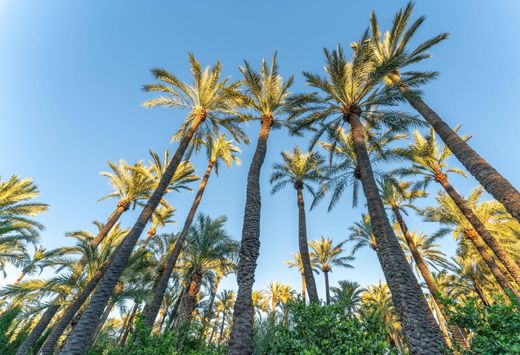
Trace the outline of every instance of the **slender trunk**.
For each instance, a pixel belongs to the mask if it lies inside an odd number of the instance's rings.
[[[310,303],[319,303],[319,299],[315,281],[313,274],[312,269],[308,246],[306,224],[306,219],[305,208],[302,190],[303,185],[300,181],[297,187],[297,200],[299,215],[298,221],[299,223],[299,230],[298,239],[299,249],[304,271],[305,280],[309,297]]]
[[[181,162],[185,152],[195,132],[200,124],[206,116],[201,114],[196,114],[189,128],[182,139],[176,152],[172,158],[160,180],[157,187],[141,212],[136,222],[122,243],[122,248],[117,254],[100,281],[96,289],[86,310],[77,326],[70,336],[61,353],[74,355],[84,354],[87,348],[90,344],[90,339],[95,330],[97,322],[113,293],[115,287],[128,262],[133,249],[141,234],[164,195],[178,166]]]
[[[45,318],[41,317],[47,324],[40,323],[40,327],[33,328],[31,332],[19,349],[17,355],[26,354],[28,349],[34,345],[35,339],[37,340],[44,332],[52,320],[55,314],[59,311],[61,303],[63,302],[67,295],[58,295],[51,303],[57,307],[51,306],[46,311],[47,315]],[[124,202],[120,201],[117,208],[110,216],[107,222],[92,241],[91,244],[95,249],[104,239],[113,226],[115,225],[121,216],[128,208],[129,204],[128,205]],[[74,280],[78,278],[87,261],[87,257],[82,257],[78,262],[73,271],[73,278]],[[25,343],[27,342],[32,343],[28,348]],[[47,342],[49,338],[45,341]]]
[[[468,229],[464,231],[464,236],[471,241],[480,254],[493,275],[501,289],[507,294],[507,292],[512,292],[520,302],[520,293],[513,288],[507,279],[498,266],[497,263],[498,262],[489,252],[476,231],[472,229]]]
[[[225,319],[227,314],[226,313],[226,312],[224,308],[222,315],[222,320],[220,328],[219,336],[218,341],[218,343],[220,343],[222,342],[224,326],[225,326]]]
[[[196,195],[186,219],[181,233],[168,257],[163,273],[160,276],[159,282],[153,291],[153,297],[147,305],[147,310],[145,313],[145,324],[150,329],[152,328],[156,318],[170,279],[172,273],[190,228],[201,200],[215,162],[210,159],[205,173],[200,184]]]
[[[253,341],[253,327],[254,311],[251,294],[254,281],[257,259],[259,255],[260,241],[260,224],[261,204],[260,185],[259,181],[261,169],[264,161],[267,149],[267,143],[273,118],[270,116],[263,116],[260,131],[256,148],[248,173],[246,199],[244,214],[240,255],[237,271],[237,278],[238,288],[236,302],[235,301],[231,332],[228,350],[228,355],[243,355],[252,353]]]
[[[26,339],[18,349],[15,355],[23,355],[28,354],[31,349],[36,343],[51,321],[54,316],[58,311],[60,307],[58,304],[54,304],[49,306],[43,314],[34,328]]]
[[[211,344],[213,340],[216,330],[216,329],[218,326],[218,324],[213,324],[212,328],[208,342],[208,344]]]
[[[179,295],[169,316],[168,323],[166,331],[169,331],[175,320],[178,314],[178,311],[183,298],[186,292],[186,288],[182,287],[182,289]]]
[[[326,304],[329,305],[330,303],[330,292],[329,283],[329,279],[328,275],[329,271],[327,270],[328,271],[324,271],[325,288],[326,294]]]
[[[476,293],[480,299],[484,306],[489,306],[490,304],[485,296],[483,291],[479,285],[477,281],[472,275],[471,278],[473,285],[474,289]]]
[[[372,226],[376,238],[377,254],[392,296],[396,311],[401,322],[405,338],[411,353],[430,354],[439,354],[445,345],[444,338],[434,318],[418,283],[393,231],[389,221],[375,181],[366,145],[365,133],[358,112],[353,112],[344,117],[350,124],[357,161],[360,170],[363,189],[366,198]]]
[[[52,355],[55,347],[59,339],[69,324],[74,324],[73,320],[76,316],[80,317],[80,309],[98,284],[120,247],[119,245],[109,258],[98,269],[94,275],[76,297],[74,301],[66,308],[63,314],[54,326],[52,331],[43,344],[38,354],[41,355]]]
[[[96,342],[97,338],[108,318],[116,302],[112,301],[107,305],[107,306],[98,323],[98,325],[92,337],[92,341],[93,345]]]
[[[445,318],[439,306],[433,297],[431,300],[434,310],[437,317],[438,322],[444,335],[446,343],[447,343],[448,347],[452,348],[452,344],[448,330],[446,326]]]
[[[435,309],[438,314],[437,318],[445,337],[448,346],[451,347],[451,342],[448,333],[445,329],[445,320],[447,324],[454,341],[460,346],[464,348],[468,346],[461,331],[457,326],[446,320],[446,310],[442,302],[442,296],[438,288],[437,284],[415,244],[411,236],[408,228],[398,208],[394,207],[392,209],[394,214],[407,243],[408,247],[433,299]]]
[[[15,286],[19,284],[26,275],[26,272],[22,272],[17,279],[14,284]]]
[[[304,304],[305,304],[306,298],[306,287],[305,276],[302,272],[301,276],[302,278],[302,299]]]
[[[424,118],[433,128],[447,146],[468,171],[469,171],[484,188],[489,193],[498,201],[503,204],[509,213],[515,218],[520,221],[520,194],[510,182],[505,178],[482,157],[476,152],[431,109],[418,95],[414,95],[406,86],[400,86],[401,90],[408,101]]]
[[[123,347],[125,344],[132,327],[135,316],[136,316],[139,305],[140,304],[136,302],[134,305],[125,325],[119,342],[119,346]]]
[[[179,312],[179,315],[175,322],[175,326],[178,328],[190,323],[192,318],[192,314],[196,307],[197,303],[197,299],[202,281],[202,274],[197,272],[192,272],[190,276],[189,287],[188,285],[187,291],[181,301]]]
[[[437,174],[436,179],[443,187],[447,193],[457,206],[462,213],[466,218],[474,229],[503,264],[518,286],[520,286],[520,268],[509,254],[489,231],[478,217],[448,181],[445,174]]]
[[[215,301],[219,285],[221,280],[220,276],[217,276],[214,287],[212,291],[210,301],[207,309],[205,319],[208,324],[213,314],[213,310],[214,302]]]

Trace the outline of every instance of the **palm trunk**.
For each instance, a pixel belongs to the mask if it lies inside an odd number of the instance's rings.
[[[60,307],[58,304],[53,304],[47,308],[41,317],[38,322],[29,335],[18,349],[15,355],[24,355],[28,354],[32,347],[34,346],[49,324],[54,316],[58,311]]]
[[[344,117],[350,124],[357,161],[360,170],[363,189],[366,198],[372,226],[376,239],[378,257],[391,293],[393,302],[402,325],[404,335],[411,353],[432,354],[439,354],[445,345],[442,333],[437,325],[420,287],[408,263],[390,224],[375,181],[366,145],[365,132],[360,120],[359,113],[353,112]]]
[[[119,342],[119,346],[122,347],[125,345],[127,339],[133,324],[133,321],[137,313],[138,308],[140,304],[136,302],[134,305],[125,325]]]
[[[299,216],[298,223],[299,221],[299,230],[298,239],[300,256],[302,261],[304,272],[305,280],[309,297],[310,303],[319,303],[319,299],[315,281],[312,270],[311,262],[309,254],[307,235],[306,224],[306,218],[304,201],[303,196],[302,189],[299,185],[297,188],[297,197]]]
[[[425,262],[412,239],[407,226],[398,208],[393,207],[392,210],[400,227],[413,258],[424,280],[433,299],[434,306],[438,314],[437,318],[445,336],[447,339],[448,346],[451,347],[451,342],[447,331],[445,331],[446,311],[442,302],[441,294],[435,281]],[[460,329],[455,325],[447,321],[448,327],[452,336],[454,341],[460,346],[464,348],[467,346],[465,339]]]
[[[489,306],[490,304],[486,298],[483,291],[476,280],[472,275],[471,278],[473,285],[475,291],[477,295],[480,299],[484,306]]]
[[[26,275],[26,272],[22,272],[17,279],[14,284],[15,286],[19,284]]]
[[[48,327],[54,316],[60,310],[60,305],[64,300],[67,295],[58,295],[52,303],[57,307],[52,306],[48,308],[46,312],[47,316],[40,319],[46,322],[46,325],[42,322],[39,327],[33,328],[31,332],[19,349],[16,355],[25,355],[28,349],[34,345],[34,339],[38,339]],[[123,213],[128,209],[128,205],[120,200],[117,208],[110,216],[107,222],[92,241],[91,244],[94,248],[99,245],[117,222]],[[87,261],[87,257],[82,257],[78,262],[73,271],[73,278],[74,280],[78,278]],[[28,348],[25,343],[27,342],[32,343]],[[48,342],[48,337],[44,344]],[[93,288],[87,296],[92,292]],[[51,334],[54,333],[54,329]],[[53,346],[55,346],[54,342]]]
[[[178,314],[178,311],[183,298],[186,292],[186,288],[182,287],[182,289],[179,295],[169,316],[168,323],[166,331],[169,331],[174,323],[175,320]]]
[[[105,310],[98,323],[98,325],[95,332],[92,337],[92,341],[93,345],[96,342],[97,338],[108,318],[115,304],[115,301],[110,301]]]
[[[97,287],[86,310],[77,326],[70,336],[61,353],[74,355],[84,354],[86,349],[90,344],[91,337],[95,330],[97,322],[114,291],[116,285],[127,264],[133,249],[146,225],[166,192],[173,176],[185,153],[194,134],[201,122],[205,119],[205,115],[195,115],[190,127],[186,132],[180,143],[178,148],[167,167],[159,182],[157,187],[141,212],[135,224],[122,243],[122,247],[113,260]]]
[[[437,317],[438,322],[443,333],[445,338],[445,340],[449,348],[452,348],[452,344],[448,330],[446,326],[446,323],[445,318],[438,304],[435,300],[436,299],[432,298],[431,301],[433,305],[433,308]]]
[[[464,231],[464,236],[471,241],[487,265],[501,289],[507,294],[507,292],[513,293],[520,302],[520,293],[513,288],[510,283],[502,272],[497,264],[497,261],[489,252],[476,231],[472,229],[467,229],[469,230]]]
[[[238,288],[236,301],[234,307],[234,311],[229,345],[228,350],[228,355],[238,355],[251,354],[253,345],[253,328],[254,310],[251,295],[254,281],[257,259],[259,255],[260,241],[260,224],[261,204],[260,185],[259,181],[261,169],[264,161],[267,149],[267,143],[273,118],[271,116],[262,117],[261,126],[256,149],[248,172],[247,185],[246,200],[243,223],[240,256],[237,271],[237,278]]]
[[[327,270],[326,272],[324,269],[323,273],[324,271],[325,288],[326,294],[326,304],[329,305],[330,303],[330,292],[329,281],[329,277],[328,275],[329,271]]]
[[[169,255],[164,270],[160,276],[160,280],[153,292],[153,298],[147,306],[147,310],[145,313],[145,324],[150,329],[152,328],[163,299],[172,273],[192,223],[206,187],[210,175],[215,162],[210,159],[205,173],[200,184],[196,195],[186,219],[180,235],[173,249]]]
[[[447,193],[457,206],[462,213],[484,241],[488,247],[492,250],[505,267],[518,286],[520,286],[520,268],[508,253],[484,225],[478,217],[448,181],[445,174],[437,174],[436,179],[443,187]]]
[[[306,298],[306,285],[305,276],[302,272],[301,276],[302,278],[302,299],[304,304],[305,304]]]
[[[218,275],[215,281],[215,285],[212,291],[210,301],[206,312],[205,319],[208,324],[213,314],[213,310],[214,302],[215,301],[221,279]]]
[[[498,201],[503,204],[509,213],[515,218],[520,221],[520,193],[513,187],[509,181],[505,178],[484,159],[476,152],[433,111],[419,96],[414,94],[405,86],[400,86],[401,91],[410,104],[416,109],[433,128],[447,146],[468,171],[469,171],[484,188],[489,193]]]
[[[192,314],[195,309],[197,305],[197,299],[202,281],[202,274],[196,272],[192,272],[190,276],[190,281],[187,291],[181,301],[179,312],[179,315],[175,322],[175,326],[178,328],[186,325],[190,323],[192,318]]]
[[[222,341],[223,336],[223,332],[225,324],[226,312],[224,308],[222,315],[222,320],[219,333],[218,343],[221,343]]]

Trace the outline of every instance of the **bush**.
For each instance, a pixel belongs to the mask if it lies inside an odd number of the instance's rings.
[[[287,325],[281,324],[275,324],[271,321],[265,321],[258,324],[255,330],[255,354],[371,354],[387,354],[395,352],[388,342],[386,333],[380,324],[361,318],[357,318],[354,314],[345,311],[345,307],[340,304],[326,305],[308,305],[298,302],[289,306],[289,321]]]

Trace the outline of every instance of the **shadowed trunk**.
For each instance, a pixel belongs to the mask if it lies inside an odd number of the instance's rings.
[[[325,286],[326,296],[326,304],[329,305],[330,303],[330,294],[329,279],[329,275],[328,277],[329,272],[328,269],[327,271],[323,271],[324,273]]]
[[[400,88],[405,97],[408,101],[424,118],[433,128],[446,145],[463,165],[476,179],[484,188],[488,192],[498,201],[503,204],[509,213],[515,218],[520,221],[520,193],[513,187],[509,181],[505,178],[496,170],[483,158],[476,152],[431,109],[419,96],[414,94],[406,87],[401,84]]]
[[[305,276],[302,272],[301,276],[302,278],[302,299],[305,305],[306,297],[306,287]]]
[[[183,298],[186,292],[186,288],[182,286],[182,289],[177,299],[171,312],[169,316],[168,323],[165,332],[168,332],[171,328],[178,314],[178,311]]]
[[[215,281],[215,284],[211,292],[211,296],[209,304],[207,309],[206,312],[205,318],[206,324],[209,324],[209,322],[213,315],[213,311],[214,301],[215,301],[221,279],[218,275]]]
[[[448,326],[449,330],[454,341],[460,346],[464,348],[468,345],[459,327],[453,324],[446,319],[446,311],[442,301],[442,296],[438,288],[437,284],[415,244],[412,239],[407,226],[398,208],[391,208],[397,220],[413,258],[424,280],[433,299],[434,306],[438,312],[438,316],[437,317],[440,325],[447,338],[447,343],[451,348],[451,342],[448,333],[442,328],[445,328],[444,321]]]
[[[60,307],[58,304],[53,304],[47,308],[41,317],[38,322],[29,335],[18,349],[15,355],[23,355],[27,354],[36,343],[51,321],[54,316],[58,311]]]
[[[479,285],[476,279],[472,276],[469,277],[471,278],[473,285],[474,289],[476,293],[480,299],[484,306],[489,306],[490,304],[486,298],[483,291]]]
[[[222,343],[224,327],[225,325],[226,312],[225,307],[222,314],[222,320],[220,328],[219,337],[218,339],[218,343]]]
[[[251,296],[260,244],[260,223],[261,205],[260,186],[259,181],[261,169],[263,164],[267,149],[267,143],[273,118],[270,116],[262,116],[261,127],[255,152],[248,172],[247,185],[246,200],[243,223],[241,244],[237,274],[238,291],[234,309],[230,340],[228,350],[228,354],[233,355],[238,355],[251,354],[253,345],[253,327],[254,311]]]
[[[107,306],[99,321],[98,325],[95,332],[92,337],[92,341],[93,345],[96,342],[97,338],[108,318],[115,304],[115,302],[111,301]]]
[[[189,287],[188,285],[187,291],[181,301],[179,309],[179,315],[175,321],[175,327],[178,328],[190,323],[192,318],[192,314],[195,309],[197,305],[197,299],[200,289],[202,282],[202,274],[196,272],[192,272],[190,276]]]
[[[210,159],[205,173],[200,184],[196,195],[185,221],[183,228],[179,237],[177,240],[173,249],[169,255],[164,270],[160,276],[160,281],[154,289],[153,292],[153,297],[151,301],[147,306],[145,314],[145,325],[151,330],[155,321],[163,299],[172,273],[185,241],[199,205],[201,201],[203,194],[215,162]]]
[[[68,295],[58,295],[52,303],[57,307],[52,306],[47,309],[45,320],[42,316],[42,320],[46,321],[46,325],[42,322],[39,327],[33,328],[28,336],[17,351],[16,355],[23,355],[27,354],[28,349],[34,345],[34,341],[40,337],[46,329],[52,320],[54,316],[59,310],[60,306]],[[112,213],[104,226],[100,230],[91,243],[91,247],[95,248],[99,245],[117,222],[123,213],[128,210],[130,204],[124,201],[119,201],[116,210]],[[87,261],[87,257],[83,256],[75,267],[73,273],[73,280],[77,280]],[[28,348],[25,342],[33,342]]]
[[[506,293],[508,291],[513,293],[520,302],[520,293],[513,289],[510,283],[502,272],[497,264],[497,260],[490,254],[485,245],[476,231],[472,229],[468,229],[464,231],[464,236],[471,241],[480,254],[490,270],[501,289]]]
[[[448,330],[446,326],[445,318],[439,307],[439,306],[436,301],[432,297],[431,302],[433,304],[433,308],[437,317],[438,322],[445,337],[445,340],[449,348],[452,348],[452,344],[450,336]]]
[[[375,181],[366,145],[365,133],[359,117],[359,108],[349,110],[354,112],[345,115],[345,120],[350,124],[354,147],[360,172],[363,189],[367,202],[371,223],[376,239],[378,257],[391,293],[395,308],[403,329],[403,333],[411,353],[430,354],[440,354],[442,348],[446,346],[443,335],[434,318],[418,283],[390,224]]]
[[[298,223],[299,221],[299,229],[298,240],[300,256],[302,261],[304,271],[305,281],[309,297],[310,303],[319,303],[319,299],[315,281],[313,274],[309,252],[308,246],[306,224],[306,219],[305,208],[302,190],[303,185],[300,183],[297,187],[297,198],[299,214]]]
[[[448,181],[445,174],[436,174],[435,180],[441,184],[447,193],[474,229],[503,264],[518,286],[520,286],[520,268],[508,253],[489,231],[478,217]]]
[[[96,328],[97,322],[113,293],[115,287],[128,262],[133,249],[145,227],[166,192],[169,185],[178,166],[181,162],[184,154],[188,147],[194,133],[200,124],[204,119],[206,115],[196,114],[189,128],[183,137],[176,152],[172,158],[160,180],[157,187],[141,212],[136,222],[122,243],[121,250],[117,254],[100,281],[96,289],[86,310],[77,326],[71,334],[61,353],[74,355],[84,354],[87,348],[90,344],[90,340]]]
[[[124,346],[133,325],[133,322],[137,313],[138,308],[140,304],[136,302],[133,307],[124,327],[123,330],[119,343],[119,346]]]

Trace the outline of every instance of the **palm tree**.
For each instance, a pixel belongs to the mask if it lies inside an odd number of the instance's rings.
[[[311,256],[314,262],[324,274],[326,297],[326,303],[330,305],[330,299],[329,278],[328,274],[332,271],[332,267],[339,267],[352,268],[352,266],[348,263],[355,259],[351,256],[340,256],[343,252],[343,246],[344,242],[334,245],[332,239],[323,237],[319,240],[310,241],[309,245],[312,249]]]
[[[299,214],[298,222],[299,224],[298,241],[299,247],[299,254],[303,264],[306,289],[308,290],[310,302],[316,303],[320,302],[312,270],[308,247],[305,208],[303,190],[305,189],[315,196],[315,193],[311,183],[319,183],[323,176],[324,164],[324,160],[318,153],[312,152],[303,153],[297,146],[292,152],[282,152],[283,164],[274,164],[270,182],[274,185],[272,189],[272,193],[276,193],[285,187],[290,184],[294,187],[297,193],[297,202]]]
[[[236,294],[233,290],[224,290],[217,296],[216,305],[216,314],[220,314],[221,321],[218,340],[219,343],[222,343],[225,323],[228,321],[235,302]]]
[[[334,300],[343,304],[349,312],[352,312],[358,308],[360,304],[361,300],[360,296],[362,292],[361,286],[356,282],[346,280],[342,280],[338,282],[339,287],[331,287],[331,292],[332,290]]]
[[[183,269],[188,270],[188,284],[187,291],[182,300],[180,306],[179,315],[176,321],[176,325],[180,326],[191,321],[192,313],[195,309],[199,293],[203,278],[208,274],[212,273],[214,268],[223,263],[233,264],[239,248],[238,243],[230,237],[224,229],[225,217],[221,216],[213,220],[208,216],[200,213],[197,219],[197,223],[191,227],[188,237],[188,241],[183,253]]]
[[[284,124],[282,117],[290,110],[287,101],[291,95],[289,90],[295,80],[292,75],[285,83],[278,72],[278,67],[275,53],[269,66],[263,59],[259,72],[255,71],[247,61],[240,70],[244,78],[247,106],[255,113],[251,115],[246,114],[242,115],[243,119],[254,120],[259,120],[261,125],[257,143],[248,173],[240,255],[237,273],[238,290],[233,315],[233,319],[228,354],[239,355],[252,352],[253,342],[253,333],[252,329],[254,316],[251,296],[257,259],[259,254],[261,200],[259,179],[267,148],[268,137],[272,128],[277,128]]]
[[[265,291],[265,295],[270,306],[270,314],[273,321],[276,319],[276,312],[278,307],[281,306],[284,318],[284,321],[287,321],[288,310],[287,307],[287,303],[294,298],[295,291],[288,285],[283,284],[277,281],[274,281],[270,283]]]
[[[353,226],[349,227],[351,234],[348,236],[347,241],[356,243],[352,249],[352,256],[360,249],[366,247],[370,247],[372,250],[377,251],[376,237],[375,237],[370,219],[370,216],[366,214],[362,214],[361,217],[362,217],[360,222],[355,222]]]
[[[433,207],[429,207],[421,211],[421,213],[427,221],[438,222],[442,224],[453,231],[453,234],[461,239],[467,240],[476,248],[502,290],[511,292],[519,298],[520,294],[511,284],[502,271],[499,265],[499,261],[495,259],[491,252],[482,241],[478,234],[452,199],[444,193],[440,193],[435,197],[439,206]],[[465,204],[479,215],[480,212],[486,208],[486,203],[482,203],[479,207],[477,204],[482,192],[476,188],[465,200]]]
[[[367,147],[367,134],[362,121],[369,122],[377,122],[398,132],[404,132],[409,126],[421,124],[416,118],[393,109],[385,109],[390,105],[395,105],[397,97],[390,88],[380,87],[379,83],[386,70],[385,66],[376,66],[372,58],[373,52],[369,47],[366,34],[360,40],[361,45],[355,47],[353,58],[348,62],[340,46],[334,51],[325,50],[326,62],[325,69],[327,78],[304,72],[308,85],[321,90],[323,97],[316,94],[299,95],[294,101],[300,108],[293,110],[293,116],[305,115],[294,120],[299,129],[310,128],[318,129],[313,141],[317,141],[326,132],[332,141],[336,141],[337,133],[340,127],[349,124],[357,161],[360,171],[360,176],[378,246],[377,254],[403,326],[404,333],[411,351],[438,353],[443,345],[443,336],[435,321],[420,287],[405,257],[389,221],[379,195]]]
[[[156,210],[151,219],[151,226],[148,230],[146,238],[140,248],[146,248],[149,243],[153,237],[157,234],[157,227],[166,227],[166,225],[177,223],[173,220],[176,210],[174,207],[170,206],[166,207],[160,205]]]
[[[464,173],[458,169],[448,168],[446,162],[451,154],[450,150],[446,146],[440,147],[437,145],[434,132],[432,128],[429,135],[423,137],[418,131],[414,132],[414,142],[407,148],[401,149],[401,155],[412,162],[412,168],[407,168],[397,169],[397,173],[405,176],[410,175],[419,175],[423,177],[421,184],[424,188],[432,181],[439,183],[450,197],[473,228],[483,240],[503,264],[511,275],[517,284],[520,285],[520,267],[492,234],[460,195],[448,181],[447,174],[452,172],[464,175]]]
[[[228,79],[221,80],[221,66],[218,62],[214,67],[203,70],[200,64],[191,53],[189,58],[194,79],[193,85],[184,82],[165,70],[161,69],[151,70],[155,77],[163,83],[146,85],[144,90],[162,92],[166,95],[146,101],[144,107],[151,107],[161,106],[190,109],[190,112],[178,132],[182,137],[176,152],[168,164],[157,186],[122,245],[120,249],[99,283],[84,314],[63,348],[62,353],[82,353],[88,345],[93,334],[98,320],[107,304],[124,269],[135,245],[146,225],[168,188],[176,170],[180,164],[194,134],[198,130],[214,130],[222,125],[232,133],[236,125],[236,119],[222,118],[223,114],[227,115],[234,114],[236,107],[243,101],[237,90],[239,83],[230,83]]]
[[[208,164],[189,212],[184,223],[183,228],[175,245],[169,254],[163,271],[159,273],[157,286],[152,290],[153,297],[147,307],[145,314],[145,324],[151,329],[154,323],[170,278],[182,248],[191,226],[213,168],[218,177],[218,170],[219,162],[223,161],[226,166],[230,167],[233,163],[239,165],[240,161],[237,155],[240,151],[239,147],[234,146],[232,141],[226,139],[225,135],[222,134],[216,137],[208,137],[209,141],[205,142],[208,158]]]
[[[252,293],[252,301],[253,307],[255,311],[255,315],[256,315],[260,318],[262,313],[268,313],[269,309],[269,306],[267,298],[265,296],[264,292],[263,292],[259,290],[253,290]]]
[[[294,259],[286,261],[285,264],[291,268],[297,268],[301,275],[302,281],[302,296],[303,302],[305,302],[306,296],[306,292],[307,288],[306,283],[306,279],[304,273],[304,267],[301,256],[300,257],[300,252],[297,252],[292,254]],[[314,262],[314,260],[310,260],[311,268],[313,272],[318,272],[316,265]]]
[[[421,43],[413,49],[408,49],[415,33],[425,20],[424,16],[420,17],[409,26],[410,19],[413,11],[413,3],[409,2],[407,6],[395,15],[392,28],[382,36],[379,30],[379,26],[374,12],[370,17],[374,58],[378,63],[392,63],[385,78],[385,82],[391,87],[396,87],[401,94],[426,120],[463,165],[496,200],[502,203],[513,217],[520,221],[520,192],[513,187],[509,181],[505,178],[474,150],[453,130],[424,102],[416,88],[437,77],[437,72],[423,72],[419,71],[401,72],[399,70],[430,57],[427,52],[430,48],[448,37],[448,33],[443,33]]]
[[[215,276],[213,280],[212,287],[210,294],[210,299],[205,314],[205,320],[208,324],[210,320],[214,313],[213,307],[220,283],[224,277],[225,277],[236,271],[236,265],[235,261],[230,263],[226,258],[216,265],[213,269]]]
[[[37,273],[41,274],[44,269],[48,267],[52,267],[63,263],[61,259],[69,250],[65,248],[61,248],[49,250],[45,249],[42,245],[35,248],[32,256],[28,256],[23,260],[21,265],[22,271],[21,273],[14,283],[14,285],[18,285],[27,275],[31,275]]]

